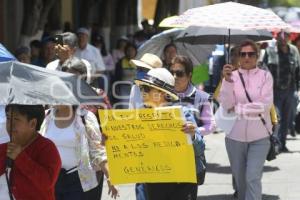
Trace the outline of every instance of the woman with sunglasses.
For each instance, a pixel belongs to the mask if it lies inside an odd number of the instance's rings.
[[[253,41],[247,40],[240,45],[239,52],[239,69],[234,71],[232,65],[226,64],[223,68],[223,79],[219,99],[221,106],[226,109],[234,111],[238,115],[238,119],[234,125],[230,133],[226,136],[225,141],[227,151],[232,171],[237,187],[239,200],[251,200],[255,199],[262,200],[262,188],[261,181],[263,168],[270,145],[269,136],[268,132],[271,132],[272,126],[270,116],[270,110],[273,103],[273,81],[272,76],[268,71],[257,68],[258,48]],[[265,123],[260,119],[263,118]],[[249,98],[247,96],[246,91],[247,91]]]
[[[135,80],[135,82],[140,88],[142,94],[144,107],[148,108],[152,108],[172,105],[172,102],[179,99],[174,91],[175,79],[169,71],[164,68],[154,68],[149,71],[142,79]],[[193,195],[195,190],[197,187],[197,183],[146,183],[145,186],[146,188],[147,200],[190,200]],[[185,112],[185,108],[182,109],[185,115],[185,120],[191,122],[186,122],[184,126],[182,127],[182,131],[190,135],[191,138],[198,141],[198,138],[201,137],[198,131],[194,129],[194,126],[187,126],[187,124],[195,124],[196,122],[193,117],[188,115],[189,113]]]
[[[182,105],[188,108],[193,115],[197,124],[188,122],[185,128],[189,129],[196,130],[200,133],[202,137],[214,131],[215,127],[215,124],[211,107],[209,100],[209,94],[196,88],[191,81],[193,70],[193,66],[192,62],[188,57],[184,56],[176,55],[172,60],[171,65],[169,70],[173,76],[175,80],[175,91],[180,99],[174,104]],[[205,145],[203,141],[200,149],[203,149],[203,151],[199,151],[198,153],[201,159],[201,164],[202,162],[204,166],[206,162],[204,153]],[[201,178],[204,182],[205,173],[203,173],[205,166],[198,168],[197,171],[198,177],[202,173]],[[194,190],[192,196],[192,200],[196,200],[198,187],[194,187]],[[201,183],[198,184],[201,185]]]
[[[215,128],[215,124],[212,111],[209,100],[209,94],[203,91],[201,91],[194,86],[191,81],[193,70],[193,66],[192,62],[189,58],[185,56],[177,55],[173,59],[169,70],[174,77],[175,81],[175,91],[179,98],[178,104],[193,108],[194,113],[196,117],[196,119],[198,126],[194,128],[199,130],[202,136],[211,133]]]

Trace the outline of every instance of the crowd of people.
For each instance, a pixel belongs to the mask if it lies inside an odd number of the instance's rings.
[[[106,180],[112,199],[119,196],[117,187],[111,184],[105,145],[105,133],[101,132],[100,123],[97,113],[97,109],[127,108],[131,109],[152,108],[181,105],[185,121],[181,131],[190,137],[194,144],[197,175],[205,169],[204,139],[206,135],[214,132],[216,128],[214,117],[212,99],[229,112],[235,112],[239,117],[232,129],[225,137],[225,142],[233,177],[235,197],[241,200],[262,199],[262,183],[263,168],[270,145],[268,132],[273,130],[281,143],[280,152],[288,152],[286,138],[288,133],[295,135],[295,123],[300,77],[300,58],[298,48],[288,42],[288,35],[284,31],[277,34],[275,42],[261,50],[254,41],[246,40],[231,49],[231,64],[222,65],[219,84],[213,91],[213,96],[192,83],[193,65],[189,57],[177,54],[176,45],[172,43],[161,47],[165,55],[161,58],[151,53],[145,53],[140,59],[136,58],[138,47],[145,40],[131,41],[127,38],[120,38],[117,42],[117,47],[110,52],[106,47],[104,39],[101,35],[91,36],[88,28],[79,28],[76,33],[67,32],[54,36],[45,37],[40,41],[35,40],[30,43],[30,47],[19,47],[14,54],[20,62],[29,63],[52,70],[64,71],[77,75],[93,87],[99,96],[104,99],[104,105],[78,105],[74,106],[66,105],[44,107],[40,105],[9,105],[0,108],[1,135],[0,156],[0,179],[9,187],[2,187],[1,194],[16,199],[57,199],[62,200],[101,199],[103,181]],[[136,200],[197,200],[198,183],[146,183],[136,183]],[[7,160],[13,161],[12,167],[7,167]],[[300,36],[295,42],[299,47]],[[202,159],[197,163],[197,155]],[[261,116],[266,123],[262,123]],[[6,122],[7,132],[4,127]],[[139,33],[141,39],[143,34]]]

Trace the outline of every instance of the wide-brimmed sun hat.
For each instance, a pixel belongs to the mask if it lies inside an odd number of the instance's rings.
[[[175,80],[171,73],[166,69],[164,68],[154,68],[149,71],[148,72],[143,79],[136,79],[135,82],[138,86],[145,85],[152,87],[158,90],[162,91],[167,94],[174,100],[178,100],[178,96],[176,95],[174,87],[175,83]]]
[[[160,58],[157,56],[153,54],[149,53],[145,53],[139,60],[133,59],[132,58],[130,62],[134,65],[138,67],[141,67],[149,69],[156,68],[160,68],[164,65],[163,64]]]

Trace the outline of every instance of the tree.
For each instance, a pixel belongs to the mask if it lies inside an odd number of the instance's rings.
[[[24,14],[21,32],[21,34],[28,36],[31,36],[36,34],[39,30],[43,30],[44,27],[47,22],[48,14],[50,10],[57,0],[27,0],[25,1],[24,2]]]
[[[43,33],[44,27],[45,25],[48,21],[48,15],[51,9],[55,4],[57,0],[24,0],[24,13],[21,31],[21,45],[28,45],[29,43],[33,38],[40,39]],[[60,10],[56,12],[60,13]]]

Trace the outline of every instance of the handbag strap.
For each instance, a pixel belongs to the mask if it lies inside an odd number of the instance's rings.
[[[253,102],[249,95],[249,94],[246,89],[245,84],[244,78],[243,77],[241,73],[241,72],[238,71],[238,73],[242,83],[246,96],[249,102],[251,103]],[[262,116],[263,115],[259,114],[260,120],[261,120],[269,135],[272,136],[272,135],[268,129],[266,125],[266,121],[265,120]]]

